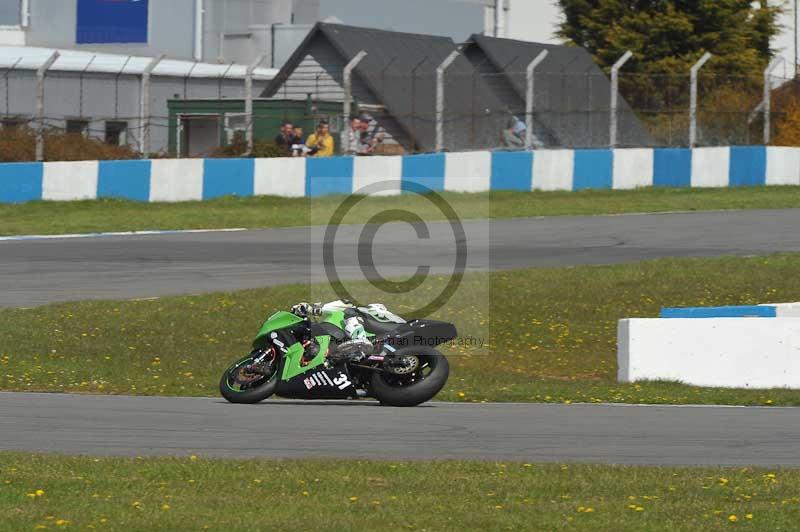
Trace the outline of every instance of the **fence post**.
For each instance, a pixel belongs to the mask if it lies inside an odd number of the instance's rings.
[[[445,73],[447,69],[456,59],[459,55],[459,51],[455,50],[437,67],[436,96],[436,152],[442,152],[444,143],[444,121],[445,99]]]
[[[114,117],[116,120],[119,116],[119,80],[126,68],[132,57],[133,56],[127,56],[127,57],[121,68],[119,70],[115,75],[115,80],[114,85],[115,89],[114,96]],[[141,128],[141,122],[140,125]]]
[[[6,72],[3,77],[5,84],[5,114],[11,114],[10,109],[10,96],[9,94],[10,90],[9,77],[23,59],[21,56]]]
[[[762,107],[764,115],[764,126],[763,141],[765,145],[769,145],[771,138],[771,93],[772,89],[771,82],[771,74],[780,64],[783,59],[779,57],[773,60],[764,71],[764,84],[763,103]]]
[[[141,84],[140,121],[142,128],[140,139],[140,152],[144,158],[149,158],[151,147],[151,100],[150,96],[151,80],[151,74],[159,63],[164,59],[165,55],[161,54],[153,59],[145,68],[142,73]]]
[[[690,74],[690,98],[690,127],[689,144],[692,149],[697,145],[697,110],[698,90],[697,86],[698,82],[698,75],[701,68],[711,59],[712,55],[707,51],[691,69]]]
[[[611,72],[611,90],[609,142],[611,149],[616,148],[618,144],[618,110],[619,88],[619,72],[626,62],[630,60],[633,54],[629,49],[618,60],[613,66]]]
[[[84,83],[84,77],[86,73],[89,69],[96,58],[94,54],[90,60],[81,72],[79,76],[79,111],[78,116],[83,119],[83,105]]]
[[[428,57],[427,56],[418,63],[415,66],[411,71],[411,100],[410,104],[411,110],[411,136],[412,134],[411,145],[412,151],[416,151],[417,145],[416,122],[416,87],[417,71],[424,63],[428,61]]]
[[[226,70],[220,75],[218,82],[218,98],[221,100],[223,97],[223,83],[231,69],[235,66],[236,62],[231,62],[228,66]]]
[[[526,133],[525,146],[526,150],[531,150],[533,146],[533,113],[535,105],[535,89],[534,71],[548,55],[548,50],[542,50],[532,62],[528,66],[526,72]]]
[[[363,50],[356,54],[353,58],[345,67],[343,73],[343,87],[344,91],[343,112],[342,135],[341,139],[342,153],[347,154],[350,149],[350,125],[349,121],[352,108],[352,72],[364,58],[369,54]]]
[[[254,131],[253,108],[253,74],[255,70],[262,62],[266,56],[264,53],[257,56],[254,62],[247,67],[245,75],[245,104],[246,126],[246,134],[247,150],[244,156],[248,157],[252,154],[254,147]]]
[[[37,161],[43,161],[44,157],[44,108],[45,86],[45,76],[47,72],[60,55],[58,51],[54,51],[50,57],[37,69],[36,96],[37,125],[36,138],[36,148],[35,152]]]

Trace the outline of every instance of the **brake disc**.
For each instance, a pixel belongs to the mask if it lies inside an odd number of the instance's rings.
[[[420,361],[418,357],[413,355],[408,355],[392,361],[388,364],[389,368],[388,368],[391,373],[399,375],[405,375],[414,373],[419,369]]]

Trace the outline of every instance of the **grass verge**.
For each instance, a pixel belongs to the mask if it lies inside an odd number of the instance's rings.
[[[171,204],[154,204],[117,200],[66,202],[34,202],[16,205],[0,204],[0,235],[51,234],[121,231],[233,228],[255,228],[327,224],[344,197],[282,198],[273,197],[235,198],[231,197],[202,202],[190,202]],[[504,218],[561,215],[585,215],[650,212],[710,210],[800,208],[800,187],[759,187],[754,188],[702,189],[643,189],[626,191],[540,192],[447,193],[442,194],[462,219]],[[364,223],[376,214],[398,205],[397,197],[372,197],[360,202],[357,215],[349,223]],[[424,198],[413,195],[403,197],[403,204],[427,220],[443,219],[444,215]]]
[[[800,471],[709,468],[705,469],[463,462],[415,463],[348,461],[322,461],[208,460],[201,458],[101,458],[0,454],[0,531],[92,529],[103,530],[331,530],[595,530],[599,531],[794,530],[800,514]]]
[[[616,321],[624,317],[656,317],[661,306],[750,304],[800,300],[800,254],[750,258],[672,259],[633,264],[468,274],[450,303],[434,317],[456,322],[462,338],[472,336],[484,340],[485,344],[447,346],[443,349],[451,361],[451,377],[439,399],[459,401],[609,402],[684,404],[800,405],[800,392],[788,390],[741,390],[700,388],[671,383],[616,384]],[[49,391],[201,396],[216,395],[219,376],[228,364],[248,351],[249,343],[265,316],[303,300],[336,299],[327,287],[283,286],[225,294],[165,298],[149,301],[67,303],[27,310],[0,309],[0,389],[15,391]],[[366,302],[385,300],[385,293],[366,283],[352,284],[356,299]],[[407,294],[385,301],[401,315],[415,303]],[[439,293],[447,279],[429,278],[431,293]]]

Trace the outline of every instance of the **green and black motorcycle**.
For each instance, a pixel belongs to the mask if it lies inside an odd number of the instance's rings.
[[[402,407],[415,406],[430,400],[444,387],[449,374],[448,360],[435,348],[458,337],[454,324],[430,320],[404,320],[378,303],[361,308],[346,301],[336,301],[317,307],[319,317],[303,317],[290,312],[280,311],[268,318],[257,335],[250,355],[232,365],[222,375],[219,391],[229,402],[249,404],[260,402],[273,395],[296,399],[347,399],[371,397],[386,405]],[[345,319],[359,317],[373,345],[367,354],[361,346],[351,341],[344,329]]]

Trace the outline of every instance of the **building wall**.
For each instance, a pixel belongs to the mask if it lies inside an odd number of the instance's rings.
[[[283,100],[305,100],[310,96],[312,100],[332,101],[339,102],[344,101],[343,72],[346,62],[331,46],[323,36],[319,35],[310,43],[307,53],[273,98]],[[352,80],[352,91],[354,102],[373,118],[370,125],[371,130],[383,128],[386,134],[384,142],[388,144],[400,144],[405,146],[409,144],[408,135],[404,132],[395,119],[383,110],[382,104],[367,85],[355,74]]]
[[[21,2],[18,0],[6,0],[0,4],[0,26],[11,26],[20,24],[21,16]]]
[[[309,27],[318,20],[318,0],[204,0],[202,62],[233,62],[249,64],[261,53],[267,54],[266,66],[272,66],[273,29],[283,50],[296,47],[306,35]],[[174,59],[194,60],[195,50],[195,0],[149,0],[149,42],[145,44],[76,44],[77,0],[30,0],[30,27],[24,32],[26,45],[55,48],[90,50],[107,53],[153,56],[163,53]],[[19,25],[21,16],[17,0],[5,0],[0,6],[0,24]],[[300,31],[285,31],[294,24],[300,25]]]
[[[555,36],[560,18],[560,9],[553,0],[505,0],[509,4],[509,8],[506,29],[506,37],[514,39],[536,42],[558,44],[562,41]]]
[[[147,45],[131,44],[76,44],[77,8],[77,0],[30,0],[30,27],[26,33],[26,45],[34,46],[87,50],[95,50],[106,53],[153,56],[163,53],[174,59],[192,59],[194,43],[194,0],[151,0],[149,4],[149,41]]]
[[[45,115],[47,125],[58,129],[65,129],[67,119],[89,119],[90,136],[103,139],[106,121],[123,121],[128,123],[127,143],[137,147],[141,134],[140,106],[141,98],[141,77],[128,75],[119,76],[95,73],[49,72],[45,82]],[[244,84],[242,80],[224,80],[201,78],[188,79],[162,76],[153,76],[151,83],[151,148],[153,152],[166,151],[168,146],[168,119],[167,100],[175,98],[243,98]],[[0,117],[17,117],[32,120],[35,115],[35,71],[14,71],[0,80]],[[254,81],[254,90],[257,94],[267,86],[265,81]]]

